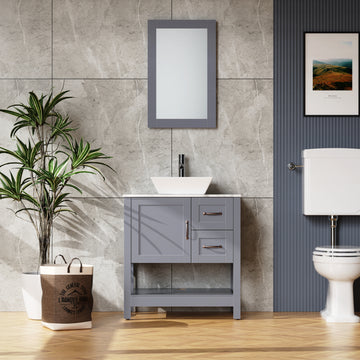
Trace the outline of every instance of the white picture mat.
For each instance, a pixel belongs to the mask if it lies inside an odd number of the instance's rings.
[[[207,29],[199,28],[190,29],[174,28],[160,28],[156,30],[156,119],[206,119],[208,110],[207,101],[208,88],[207,79],[207,36],[208,38]]]
[[[358,33],[353,33],[349,34],[345,33],[309,33],[305,35],[305,115],[359,115],[359,70],[358,47]],[[352,59],[352,90],[313,90],[313,61],[323,59],[335,59],[337,58],[346,59],[344,58]]]

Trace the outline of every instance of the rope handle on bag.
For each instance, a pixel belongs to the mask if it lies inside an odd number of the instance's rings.
[[[59,257],[61,257],[66,265],[67,263],[67,262],[63,255],[62,254],[58,254],[54,259],[54,262],[52,263],[56,264],[56,259]]]
[[[80,273],[82,273],[83,267],[81,260],[78,258],[76,257],[72,259],[69,264],[67,268],[67,273],[70,273],[70,268],[74,260],[78,260],[80,263]]]

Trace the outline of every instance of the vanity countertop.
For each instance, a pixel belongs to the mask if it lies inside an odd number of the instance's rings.
[[[242,195],[240,194],[124,194],[123,197],[193,197],[222,197],[220,198],[227,197],[242,197]]]

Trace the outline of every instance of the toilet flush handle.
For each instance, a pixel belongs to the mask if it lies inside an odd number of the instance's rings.
[[[304,166],[302,165],[296,165],[295,163],[291,162],[287,165],[287,166],[290,171],[296,170],[297,168],[301,168]]]

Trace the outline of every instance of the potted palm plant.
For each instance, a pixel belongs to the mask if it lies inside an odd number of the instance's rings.
[[[74,213],[67,205],[71,194],[68,190],[73,189],[81,193],[81,189],[71,182],[74,176],[82,173],[91,174],[99,174],[105,179],[98,165],[110,167],[103,161],[109,157],[102,153],[100,148],[93,149],[88,141],[78,140],[72,136],[75,130],[69,117],[63,115],[55,109],[56,105],[72,96],[67,96],[68,91],[62,91],[54,96],[52,94],[37,96],[34,92],[30,92],[27,105],[23,103],[11,105],[6,109],[0,109],[1,112],[14,116],[15,120],[10,136],[16,141],[16,150],[11,150],[0,146],[0,154],[6,154],[6,160],[0,167],[5,166],[10,167],[8,172],[0,171],[0,199],[11,199],[18,204],[15,214],[22,212],[33,225],[38,240],[39,252],[38,268],[42,265],[50,262],[50,245],[54,222],[64,212]],[[38,296],[33,313],[28,313],[32,309],[27,309],[29,318],[41,318],[41,293],[40,278],[37,274],[34,281],[30,279],[33,283],[23,285],[23,292],[24,296],[37,287]],[[29,299],[25,299],[25,305],[34,306],[34,294]],[[25,132],[27,140],[21,139]],[[23,273],[23,279],[30,277]],[[28,133],[23,131],[28,129]]]

